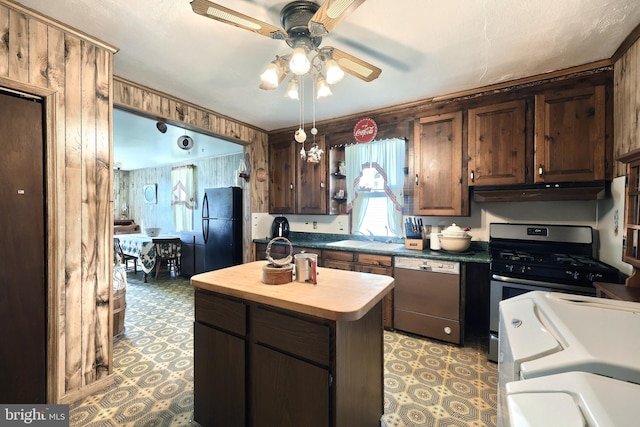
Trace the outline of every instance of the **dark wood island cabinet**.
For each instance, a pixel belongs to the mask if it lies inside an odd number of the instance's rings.
[[[264,260],[250,263],[193,276],[192,283],[195,289],[194,361],[194,421],[201,426],[346,426],[350,427],[379,425],[383,410],[383,344],[382,299],[393,287],[393,277],[321,268],[318,285],[295,282],[279,285],[266,285],[261,282]]]

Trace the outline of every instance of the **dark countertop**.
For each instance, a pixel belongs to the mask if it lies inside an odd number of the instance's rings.
[[[382,250],[363,247],[356,248],[327,246],[328,243],[345,240],[368,240],[358,235],[331,234],[321,233],[311,233],[291,232],[289,236],[289,240],[293,246],[363,253],[371,253],[416,258],[424,258],[445,260],[462,262],[485,263],[489,263],[490,259],[488,249],[488,243],[480,241],[472,241],[469,250],[463,253],[455,253],[442,250],[434,251],[427,249],[421,251],[402,248],[395,250]],[[268,244],[271,239],[266,238],[262,239],[254,239],[253,242],[258,243]],[[395,239],[391,242],[404,244],[404,239]],[[287,245],[282,241],[276,241],[273,245]]]

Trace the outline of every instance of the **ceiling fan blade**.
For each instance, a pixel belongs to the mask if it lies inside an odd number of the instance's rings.
[[[194,12],[203,16],[228,24],[247,30],[275,39],[285,39],[286,35],[285,31],[278,27],[258,20],[207,0],[194,0],[190,3]]]
[[[360,59],[335,48],[329,47],[324,47],[333,50],[333,57],[344,71],[367,82],[369,82],[379,77],[381,73],[381,69]]]
[[[330,32],[349,14],[362,4],[366,0],[325,0],[309,21],[309,30],[313,36],[322,37]]]

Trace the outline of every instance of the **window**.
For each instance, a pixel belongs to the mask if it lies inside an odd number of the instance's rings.
[[[347,195],[347,211],[351,212],[352,233],[372,234],[378,236],[402,236],[402,208],[403,198],[405,143],[404,139],[390,139],[364,144],[355,144],[347,147],[345,153],[348,186]]]

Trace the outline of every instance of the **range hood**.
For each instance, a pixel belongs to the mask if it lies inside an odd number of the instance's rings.
[[[586,200],[595,200],[604,198],[607,190],[607,182],[603,181],[595,182],[575,182],[561,183],[508,186],[490,186],[472,187],[473,195],[474,202],[511,202],[534,201],[553,201]]]

